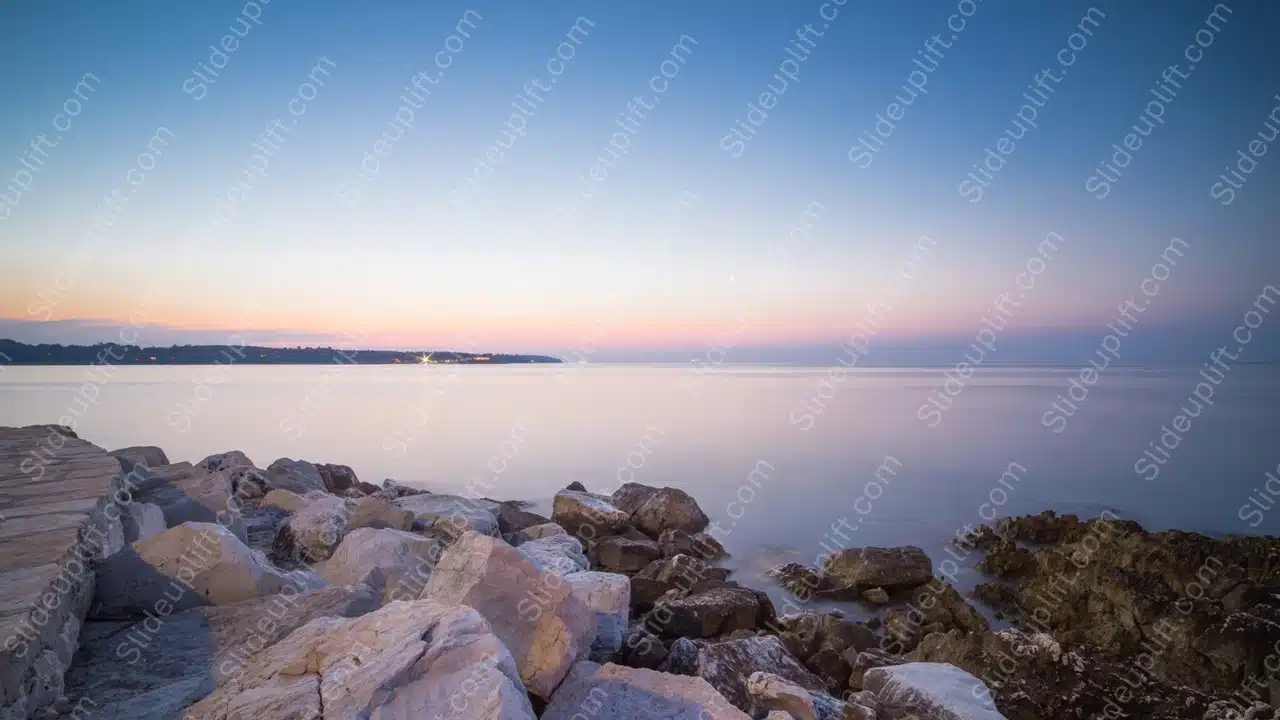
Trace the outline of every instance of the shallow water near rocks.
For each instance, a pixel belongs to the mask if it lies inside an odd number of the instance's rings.
[[[980,370],[969,378],[935,427],[920,419],[922,403],[946,381],[940,369],[866,369],[826,386],[827,368],[733,366],[702,376],[681,365],[430,367],[357,366],[117,367],[106,381],[86,367],[11,367],[0,375],[0,426],[74,421],[78,435],[107,449],[130,445],[159,445],[173,461],[192,461],[231,449],[242,449],[262,468],[280,456],[350,465],[363,480],[379,483],[385,477],[437,491],[534,501],[535,510],[549,515],[552,494],[575,479],[597,492],[609,492],[625,481],[684,488],[719,526],[738,581],[764,588],[763,570],[786,561],[813,565],[820,554],[846,546],[915,544],[941,564],[957,529],[996,517],[1054,510],[1094,517],[1105,508],[1154,530],[1174,528],[1209,533],[1280,534],[1280,498],[1268,495],[1264,485],[1280,460],[1274,441],[1280,396],[1280,370],[1269,366],[1234,367],[1214,389],[1213,404],[1189,421],[1153,481],[1134,470],[1202,380],[1195,369],[1115,369],[1103,375],[1058,435],[1041,421],[1076,371],[1050,368]],[[976,554],[958,562],[961,591],[984,579],[971,569]]]

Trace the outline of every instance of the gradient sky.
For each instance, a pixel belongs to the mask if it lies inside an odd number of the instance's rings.
[[[1137,121],[1166,67],[1179,62],[1214,6],[1208,2],[1097,2],[1106,16],[978,204],[956,188],[1012,121],[1036,72],[1051,67],[1090,4],[981,1],[869,168],[852,164],[847,151],[899,94],[926,39],[947,29],[956,1],[852,1],[842,7],[740,158],[725,153],[720,142],[788,56],[798,27],[822,24],[821,2],[447,3],[271,0],[200,101],[182,87],[246,6],[244,2],[116,3],[18,0],[0,6],[0,194],[86,71],[102,79],[0,225],[0,335],[71,342],[106,338],[130,315],[150,325],[142,342],[213,340],[235,328],[261,343],[316,344],[350,336],[366,347],[476,346],[496,350],[702,347],[731,331],[735,345],[828,344],[848,336],[874,299],[893,298],[884,334],[912,339],[973,335],[995,297],[1010,289],[1046,232],[1069,238],[1017,313],[1012,332],[1102,330],[1119,302],[1133,295],[1172,236],[1192,244],[1142,321],[1152,327],[1227,335],[1266,282],[1279,283],[1280,139],[1227,207],[1208,191],[1280,103],[1280,4],[1241,1],[1108,198],[1096,199],[1084,182]],[[574,227],[558,226],[552,216],[604,149],[629,99],[642,94],[682,34],[698,42]],[[579,16],[595,23],[505,159],[466,206],[453,206],[448,197],[496,139],[525,83],[548,78],[546,63]],[[338,198],[395,114],[405,85],[433,59],[468,8],[483,16],[354,207]],[[288,104],[320,57],[336,63],[230,221],[213,230],[218,201],[240,176],[268,122],[289,116]],[[47,301],[112,189],[130,197],[70,287]],[[160,125],[175,134],[134,194],[125,176]],[[938,241],[915,281],[895,292],[892,277],[922,234]],[[822,205],[806,237],[787,239],[812,202]]]

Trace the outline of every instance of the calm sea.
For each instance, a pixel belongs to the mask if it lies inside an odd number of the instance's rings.
[[[173,461],[196,461],[214,452],[242,449],[262,468],[280,456],[350,465],[362,479],[379,484],[384,477],[434,490],[536,501],[547,513],[553,492],[574,480],[606,493],[625,481],[683,487],[719,525],[743,580],[751,583],[762,567],[791,559],[811,564],[824,547],[919,544],[939,563],[955,530],[996,517],[1052,509],[1095,516],[1104,508],[1154,529],[1176,528],[1209,533],[1280,534],[1280,510],[1260,509],[1280,499],[1266,494],[1266,473],[1280,465],[1280,369],[1238,365],[1210,383],[1193,369],[1115,369],[1077,390],[1073,417],[1051,407],[1079,372],[1065,369],[990,369],[952,383],[948,409],[936,413],[925,405],[947,382],[941,369],[869,369],[832,376],[826,368],[731,366],[706,374],[682,366],[278,366],[113,368],[109,378],[86,367],[10,367],[0,373],[0,426],[73,421],[79,436],[108,449],[135,444],[159,445]],[[1189,397],[1202,383],[1199,415],[1174,419],[1198,406]],[[981,578],[969,571],[958,582],[967,586]]]

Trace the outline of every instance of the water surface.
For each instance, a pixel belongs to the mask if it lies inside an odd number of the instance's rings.
[[[1149,442],[1158,443],[1202,377],[1193,370],[1112,369],[1094,386],[1060,435],[1046,427],[1043,416],[1076,371],[1057,369],[984,369],[969,377],[935,427],[925,423],[920,407],[945,380],[940,369],[868,369],[832,380],[827,368],[734,366],[704,375],[682,366],[348,366],[118,367],[105,370],[86,367],[10,367],[0,375],[0,426],[73,421],[79,436],[109,449],[134,444],[159,445],[176,462],[233,449],[243,450],[262,468],[279,456],[351,465],[362,479],[377,483],[387,477],[429,489],[537,501],[546,512],[553,492],[576,480],[605,493],[627,480],[680,487],[691,493],[719,526],[743,581],[751,583],[762,566],[791,559],[811,564],[825,547],[918,544],[939,562],[955,530],[991,517],[1053,510],[1095,515],[1104,507],[1153,529],[1177,528],[1210,533],[1280,533],[1280,511],[1250,513],[1249,498],[1280,462],[1280,447],[1275,444],[1280,393],[1280,372],[1270,367],[1235,367],[1213,389],[1213,403],[1192,419],[1152,481],[1134,470]],[[963,587],[982,579],[970,571],[958,579]]]

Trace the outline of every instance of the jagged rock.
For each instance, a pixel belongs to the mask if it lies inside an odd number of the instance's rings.
[[[410,531],[415,517],[412,512],[399,507],[380,497],[365,497],[359,499],[351,511],[348,523],[349,530],[360,528],[388,529],[404,531]]]
[[[242,676],[222,684],[214,693],[189,709],[185,716],[194,720],[229,720],[233,718],[317,718],[324,720],[355,718],[413,718],[439,714],[445,706],[475,720],[535,720],[532,707],[520,684],[513,658],[476,610],[424,601],[394,603],[355,619],[321,618],[308,623],[253,659]]]
[[[497,503],[480,499],[447,494],[424,493],[404,496],[392,502],[398,507],[412,512],[416,519],[425,523],[427,533],[438,533],[442,537],[451,541],[469,530],[491,536],[499,535],[499,526],[495,512]]]
[[[347,532],[349,509],[343,499],[326,494],[306,498],[306,504],[287,519],[280,527],[273,546],[272,557],[277,563],[286,564],[297,562],[310,564],[330,557]]]
[[[145,471],[135,467],[135,474],[141,474],[143,480],[133,495],[133,501],[157,505],[162,510],[167,527],[172,528],[186,522],[223,523],[242,541],[248,538],[238,508],[238,504],[233,498],[233,489],[227,476],[192,467],[188,462],[155,467]]]
[[[565,529],[556,523],[547,522],[542,524],[532,526],[509,534],[504,536],[508,543],[514,546],[518,546],[522,543],[554,535],[567,535]]]
[[[841,598],[856,599],[863,590],[879,587],[888,591],[913,589],[929,581],[933,576],[932,562],[924,551],[914,545],[895,548],[863,547],[840,550],[828,559],[823,570],[824,575],[833,585],[832,589],[823,593]]]
[[[322,480],[324,489],[331,494],[340,495],[345,495],[349,489],[357,488],[359,481],[354,471],[349,466],[332,464],[314,464]]]
[[[576,660],[586,655],[597,634],[597,615],[575,596],[569,583],[554,573],[542,571],[524,555],[500,540],[469,531],[449,548],[433,572],[421,597],[448,604],[469,605],[477,609],[492,625],[494,632],[512,652],[526,688],[537,697],[547,699]]]
[[[658,669],[663,672],[680,675],[693,675],[697,674],[699,646],[693,641],[688,638],[677,638],[668,649],[666,657]]]
[[[892,648],[895,652],[904,653],[915,647],[919,639],[931,632],[945,632],[952,629],[958,629],[965,632],[981,632],[989,629],[989,621],[975,608],[967,603],[953,587],[934,577],[929,583],[916,589],[907,605],[891,607],[886,613],[885,620],[886,639],[893,638]]]
[[[596,616],[596,634],[590,648],[590,659],[597,661],[610,659],[622,650],[623,635],[627,628],[629,616],[629,597],[630,583],[627,577],[619,574],[591,571],[567,574],[564,579],[569,585],[572,593]]]
[[[389,529],[359,528],[348,533],[339,545],[331,558],[318,565],[317,569],[330,585],[349,585],[363,583],[382,593],[384,603],[399,600],[416,599],[426,585],[432,569],[442,554],[440,542],[407,532]]]
[[[119,460],[123,473],[131,473],[136,465],[141,465],[143,469],[167,465],[170,464],[165,452],[160,448],[152,446],[132,446],[112,451],[110,454]]]
[[[134,544],[106,559],[95,568],[95,591],[91,616],[97,618],[134,618],[148,612],[163,615],[205,605],[223,605],[281,592],[287,587],[314,589],[325,583],[313,573],[285,573],[269,565],[262,556],[252,551],[225,527],[214,524],[189,522]]]
[[[655,560],[659,559],[662,554],[657,543],[650,540],[637,541],[620,536],[601,538],[593,547],[593,556],[597,565],[603,569],[614,572],[633,574],[642,570]]]
[[[632,482],[623,484],[611,494],[610,501],[617,509],[629,515],[633,515],[646,502],[660,491],[656,488]]]
[[[1019,547],[1014,541],[1004,539],[988,551],[982,561],[978,563],[977,570],[1001,579],[1014,578],[1022,575],[1033,568],[1035,563],[1033,553],[1027,549]]]
[[[195,467],[211,472],[215,472],[239,466],[255,467],[253,462],[241,451],[231,451],[224,453],[211,455],[198,462]]]
[[[702,532],[709,525],[709,519],[692,497],[682,490],[676,488],[664,487],[647,499],[631,516],[632,523],[639,529],[654,538],[658,538],[665,529],[678,529],[690,533]]]
[[[768,673],[757,671],[747,678],[746,691],[754,707],[764,711],[784,711],[797,720],[818,720],[813,700],[808,690],[779,676]]]
[[[583,552],[581,544],[576,538],[568,535],[549,535],[540,539],[526,542],[519,546],[518,551],[527,557],[541,570],[562,576],[587,570],[590,566]]]
[[[562,490],[556,494],[553,503],[552,521],[562,526],[569,534],[589,542],[607,536],[620,534],[630,523],[630,516],[614,507],[607,498],[582,491]]]
[[[831,579],[822,572],[795,562],[791,562],[771,568],[767,571],[767,575],[798,598],[806,602],[815,596],[829,593],[835,587]]]
[[[1064,537],[1062,544],[1035,552],[1035,563],[1015,592],[1023,629],[1050,632],[1060,642],[1073,646],[1088,645],[1113,656],[1128,657],[1147,645],[1155,647],[1149,674],[1160,683],[1212,693],[1237,686],[1257,674],[1280,641],[1280,537],[1235,537],[1218,540],[1194,533],[1174,531],[1147,533],[1138,524],[1105,515],[1074,527],[1063,518],[1064,531],[1044,531],[1039,537]]]
[[[121,507],[121,524],[125,543],[131,543],[149,538],[165,531],[167,527],[163,512],[159,506],[150,503],[140,502],[133,502]]]
[[[631,627],[624,640],[620,653],[621,664],[633,667],[651,669],[658,669],[667,656],[667,650],[660,639],[641,625]],[[690,673],[696,666],[696,648],[690,663]]]
[[[72,716],[74,720],[81,718],[128,718],[132,720],[168,720],[182,716],[182,709],[211,692],[217,685],[241,674],[255,655],[303,625],[318,617],[356,617],[376,609],[379,603],[367,586],[351,586],[272,595],[227,605],[197,608],[132,624],[110,621],[87,621],[80,634],[80,647],[66,677],[66,694],[74,707],[91,709],[90,713]]]
[[[512,501],[498,502],[495,512],[500,533],[505,536],[514,533],[533,527],[549,523],[549,519],[536,513],[526,510],[523,503]]]
[[[901,665],[872,669],[867,672],[864,682],[866,688],[874,693],[884,712],[900,711],[907,712],[926,720],[1006,720],[996,708],[994,702],[982,681],[953,665],[938,663],[908,663]]]
[[[866,590],[862,594],[862,599],[867,602],[874,605],[882,605],[887,604],[890,600],[888,593],[883,588],[877,587]]]
[[[1003,518],[998,524],[997,535],[1007,540],[1043,544],[1055,544],[1077,536],[1084,530],[1078,516],[1071,514],[1059,516],[1055,511],[1047,510],[1039,514],[1010,518]]]
[[[284,489],[303,495],[313,491],[327,491],[324,480],[316,466],[309,462],[287,458],[279,458],[266,469],[268,489]]]
[[[581,662],[576,665],[552,698],[542,716],[542,720],[573,720],[577,718],[607,719],[648,718],[667,720],[749,720],[749,716],[736,709],[702,679],[610,664],[601,666],[591,662]]]
[[[997,612],[997,616],[1004,614],[1014,614],[1018,613],[1016,589],[1001,583],[983,583],[975,586],[971,596],[993,607]]]
[[[697,661],[697,675],[705,679],[736,707],[748,713],[752,712],[752,701],[747,691],[747,680],[754,672],[764,672],[780,677],[809,691],[820,692],[825,690],[824,682],[807,670],[791,655],[777,638],[772,636],[757,636],[750,638],[704,645],[699,649]]]

